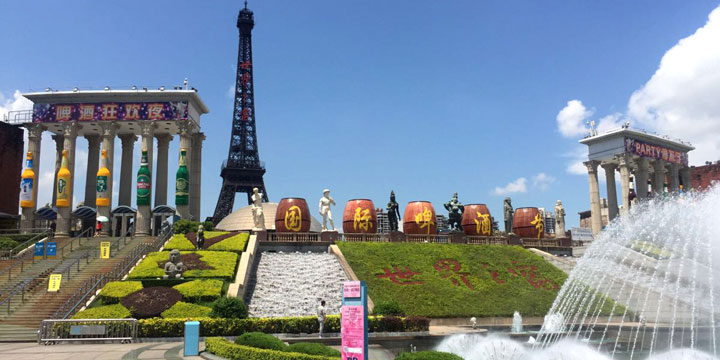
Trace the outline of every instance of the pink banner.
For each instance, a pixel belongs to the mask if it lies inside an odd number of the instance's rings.
[[[344,305],[341,311],[341,334],[342,338],[341,342],[342,346],[341,352],[342,356],[342,360],[367,360],[364,353],[365,343],[365,334],[364,307],[361,305],[354,305],[352,306]]]
[[[361,282],[359,281],[351,281],[347,282],[343,282],[343,296],[346,298],[360,298],[361,296]]]

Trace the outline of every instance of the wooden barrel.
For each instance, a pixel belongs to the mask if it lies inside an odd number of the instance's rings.
[[[377,233],[377,217],[375,207],[372,201],[368,199],[353,199],[348,201],[345,207],[343,217],[343,229],[344,233]]]
[[[470,205],[465,205],[461,223],[464,233],[470,236],[490,236],[493,234],[492,225],[492,219],[489,210],[485,204],[468,204]]]
[[[513,220],[512,232],[521,237],[532,238],[540,238],[544,237],[544,220],[537,207],[525,207],[521,208],[515,209]],[[536,221],[540,221],[540,226]]]
[[[412,201],[406,206],[403,219],[403,232],[406,234],[437,234],[437,220],[435,211],[431,203],[427,201]]]
[[[303,198],[283,198],[278,205],[275,220],[275,226],[276,232],[309,232],[311,226],[310,213],[306,200]]]

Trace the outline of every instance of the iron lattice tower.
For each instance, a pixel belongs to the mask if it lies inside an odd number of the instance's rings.
[[[263,176],[266,171],[259,157],[257,144],[254,97],[252,53],[252,43],[251,32],[254,26],[254,19],[253,12],[248,9],[246,1],[244,9],[239,12],[237,23],[239,34],[239,46],[235,93],[233,117],[228,158],[223,163],[221,174],[223,182],[213,218],[213,223],[217,223],[232,212],[236,193],[241,192],[246,193],[250,205],[253,188],[257,187],[263,193],[264,201],[268,201],[267,193],[264,185]]]

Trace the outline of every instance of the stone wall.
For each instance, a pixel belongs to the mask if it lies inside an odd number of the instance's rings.
[[[23,137],[23,129],[1,122],[0,123],[0,156],[0,189],[3,189],[3,196],[0,196],[0,212],[15,215],[19,213],[20,177],[22,170],[24,156],[23,155],[24,142]]]

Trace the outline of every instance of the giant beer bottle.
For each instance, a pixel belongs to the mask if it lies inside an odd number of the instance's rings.
[[[111,175],[109,170],[107,166],[107,149],[103,149],[101,152],[101,164],[100,168],[97,173],[96,182],[96,207],[106,207],[110,206],[110,196],[108,190],[109,179]]]
[[[27,152],[27,158],[26,156],[27,163],[26,167],[21,175],[21,182],[20,203],[21,208],[30,208],[34,206],[33,190],[35,185],[35,174],[33,170],[33,152]]]
[[[148,159],[147,150],[143,148],[142,152],[141,165],[138,171],[137,176],[137,206],[150,205],[150,173],[148,163]]]
[[[175,205],[188,205],[189,191],[189,175],[186,162],[186,149],[181,149],[180,153],[179,166],[176,175],[176,198]]]
[[[56,207],[69,207],[71,199],[70,196],[71,188],[71,175],[70,171],[68,167],[68,151],[63,149],[62,153],[62,157],[61,166],[58,172],[57,177]]]

